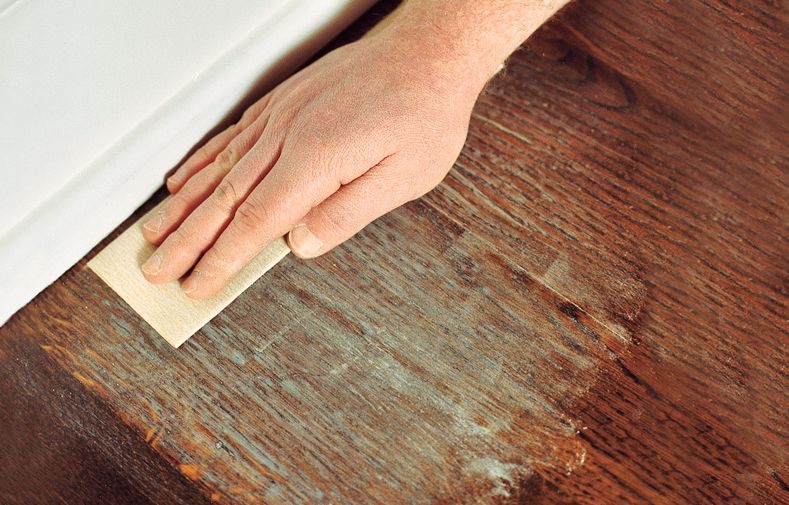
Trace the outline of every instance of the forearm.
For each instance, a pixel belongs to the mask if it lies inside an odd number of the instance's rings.
[[[516,50],[535,30],[570,0],[405,0],[401,6],[387,18],[375,32],[388,32],[397,38],[401,50],[409,57],[429,65],[431,70],[448,75],[461,75],[467,80],[467,84],[478,92],[512,52]]]

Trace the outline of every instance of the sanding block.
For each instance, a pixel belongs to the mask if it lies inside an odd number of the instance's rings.
[[[283,237],[271,243],[237,274],[228,286],[211,298],[200,300],[191,299],[181,290],[178,281],[155,285],[146,280],[141,271],[141,265],[154,252],[155,247],[144,239],[141,228],[149,216],[158,210],[162,202],[121,234],[88,262],[88,267],[93,271],[172,346],[177,348],[188,339],[266,272],[288,254],[289,249]]]

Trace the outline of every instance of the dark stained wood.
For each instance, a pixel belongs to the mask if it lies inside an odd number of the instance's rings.
[[[0,390],[2,394],[0,406],[0,503],[29,505],[58,503],[121,504],[147,505],[161,503],[190,505],[209,504],[204,491],[179,472],[146,444],[140,443],[139,433],[119,422],[113,411],[83,384],[89,380],[75,372],[69,374],[46,356],[47,345],[39,345],[31,338],[9,338],[3,340],[0,355]]]
[[[778,2],[680,2],[592,0],[574,3],[511,58],[507,70],[490,84],[475,110],[466,147],[448,179],[426,197],[382,218],[335,252],[309,263],[288,257],[178,351],[172,350],[80,262],[0,329],[0,497],[2,503],[351,503],[788,503],[786,446],[788,225],[787,132],[783,123],[787,102],[786,12]],[[370,13],[340,40],[348,40],[379,19],[390,4]]]

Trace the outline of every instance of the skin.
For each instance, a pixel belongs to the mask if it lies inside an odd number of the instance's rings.
[[[271,241],[286,234],[293,253],[302,258],[312,258],[331,250],[380,216],[430,191],[447,175],[465,142],[471,111],[482,88],[500,65],[530,34],[563,5],[566,1],[448,0],[408,0],[364,38],[333,51],[288,79],[249,108],[238,122],[206,143],[166,181],[172,195],[160,211],[143,226],[144,238],[159,247],[141,268],[146,278],[153,283],[169,282],[186,276],[181,288],[192,298],[206,298],[216,293]]]

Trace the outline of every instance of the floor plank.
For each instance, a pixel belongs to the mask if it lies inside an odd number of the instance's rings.
[[[466,147],[448,179],[429,195],[379,220],[337,251],[313,262],[287,258],[178,351],[172,350],[80,262],[0,330],[0,364],[5,372],[0,394],[20,394],[31,365],[53,371],[28,389],[45,389],[48,379],[85,395],[86,410],[115,421],[102,432],[132,439],[145,464],[136,471],[94,479],[139,490],[140,500],[160,500],[145,482],[155,467],[172,472],[171,501],[187,501],[191,491],[219,503],[351,502],[356,503],[777,503],[789,501],[786,480],[787,230],[787,132],[780,120],[786,104],[785,9],[774,3],[577,1],[512,57],[505,72],[490,84],[474,111]],[[105,435],[90,450],[117,472],[128,467]],[[345,41],[378,20],[392,5],[379,6],[346,34]],[[13,456],[0,454],[0,472],[12,473]],[[19,420],[0,409],[0,426]],[[28,363],[20,354],[40,356]]]

